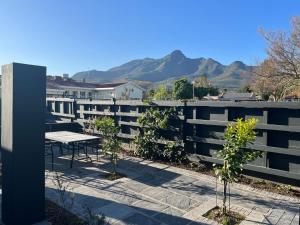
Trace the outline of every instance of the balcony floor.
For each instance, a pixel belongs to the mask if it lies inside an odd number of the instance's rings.
[[[60,204],[59,193],[55,176],[59,175],[64,180],[63,184],[72,194],[67,196],[74,199],[74,203],[70,210],[84,218],[86,214],[86,206],[96,214],[104,214],[109,222],[116,225],[134,224],[149,225],[164,224],[175,225],[218,224],[202,216],[216,205],[216,198],[215,191],[216,179],[210,176],[150,161],[132,157],[124,156],[119,160],[118,172],[123,173],[127,176],[112,182],[104,177],[111,169],[110,161],[101,155],[99,162],[74,161],[73,169],[69,169],[70,157],[67,155],[55,158],[54,172],[50,170],[51,166],[48,156],[46,160],[46,197]],[[286,224],[299,225],[299,206],[300,200],[293,198],[260,190],[241,184],[232,184],[231,189],[231,209],[245,215],[246,219],[241,224]],[[218,183],[218,205],[222,204],[222,185]]]

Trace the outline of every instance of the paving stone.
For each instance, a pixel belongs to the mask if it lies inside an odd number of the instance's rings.
[[[110,201],[105,199],[97,198],[88,197],[84,195],[75,195],[75,199],[76,203],[82,207],[87,207],[92,210],[100,208],[104,206],[113,203]]]
[[[129,180],[127,181],[123,183],[122,182],[122,186],[136,192],[141,192],[147,188],[152,187],[150,186],[137,181],[131,180]]]
[[[134,213],[134,214],[116,223],[113,224],[116,225],[159,225],[160,223],[158,221],[151,218],[138,213]]]
[[[73,170],[69,168],[69,156],[56,160],[57,165],[55,169],[66,177],[75,195],[73,212],[81,214],[84,213],[82,205],[86,205],[100,213],[103,212],[114,222],[119,225],[124,224],[141,224],[140,221],[151,224],[159,224],[156,219],[163,223],[175,225],[180,224],[198,225],[205,224],[215,224],[217,223],[201,216],[208,210],[215,206],[216,202],[215,195],[215,178],[202,174],[154,162],[141,160],[141,159],[130,157],[120,161],[118,170],[126,174],[128,177],[112,181],[105,179],[104,174],[110,171],[111,167],[109,160],[100,158],[102,159],[94,164],[76,160]],[[299,224],[299,200],[293,198],[255,189],[246,185],[238,184],[231,185],[231,202],[232,210],[235,209],[246,216],[246,220],[242,222],[242,225],[249,225],[265,223],[266,224],[290,224],[294,225]],[[46,197],[59,203],[59,194],[56,187],[51,180],[51,176],[55,175],[53,171],[48,170],[46,180]],[[221,205],[222,195],[222,185],[218,183],[218,201]]]
[[[281,217],[277,223],[278,224],[286,225],[290,225],[292,222],[295,216],[295,214],[291,213],[285,211],[283,215]]]
[[[171,194],[171,192],[165,189],[157,187],[158,188],[149,188],[142,191],[143,194],[155,199],[160,200],[166,197]]]
[[[105,215],[106,218],[112,222],[125,218],[136,212],[134,209],[125,205],[120,204],[116,203],[112,203],[110,204],[105,206],[94,211],[98,214],[101,215],[101,214]]]
[[[182,217],[183,213],[183,212],[173,208],[169,207],[164,211],[156,215],[154,218],[166,224],[171,225],[183,225],[187,224],[191,222],[191,220],[187,219]]]
[[[159,177],[155,174],[154,174],[147,173],[143,175],[136,178],[134,179],[137,181],[146,185],[153,186],[153,187],[157,187],[162,185],[168,181],[164,179],[160,177]]]
[[[296,215],[291,223],[291,225],[299,225],[300,223],[299,215]]]
[[[246,217],[244,221],[242,221],[241,225],[251,225],[263,223],[261,222],[264,221],[265,217],[262,213],[259,213],[255,211],[253,211],[247,216]]]
[[[164,202],[170,205],[175,207],[186,211],[191,210],[191,209],[196,207],[198,202],[193,200],[190,198],[188,198],[188,197],[173,193],[170,193],[163,198],[159,200],[163,202]]]
[[[133,206],[136,210],[141,211],[141,212],[150,216],[158,213],[168,208],[168,206],[160,203],[156,201],[154,201],[150,199],[144,199],[142,200],[137,202],[133,204]]]
[[[195,208],[191,210],[182,216],[189,219],[195,220],[201,217],[207,212],[216,206],[214,201],[211,201],[211,198],[210,200],[205,202],[201,204]]]
[[[137,195],[133,192],[128,191],[124,192],[123,192],[105,191],[104,194],[106,195],[112,200],[116,202],[123,203],[121,204],[131,205],[136,202],[143,199],[142,198],[142,197]]]

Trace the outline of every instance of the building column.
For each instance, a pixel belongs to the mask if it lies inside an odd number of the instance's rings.
[[[46,100],[46,67],[29,65],[16,63],[6,65],[2,66],[2,105],[1,110],[2,114],[1,123],[2,176],[2,222],[7,225],[14,225],[18,224],[27,225],[36,223],[44,220],[45,190],[45,179],[44,172],[45,168],[44,153],[45,118]]]

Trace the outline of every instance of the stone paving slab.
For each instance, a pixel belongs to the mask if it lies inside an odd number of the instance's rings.
[[[120,162],[118,170],[127,176],[115,181],[106,180],[105,176],[111,169],[110,162],[102,156],[100,162],[91,163],[76,160],[73,170],[69,169],[69,157],[55,159],[55,170],[64,176],[64,182],[69,183],[70,191],[74,193],[74,209],[69,209],[83,218],[85,213],[83,206],[87,206],[97,214],[104,214],[111,224],[120,225],[134,224],[149,225],[155,224],[168,225],[198,225],[217,224],[216,222],[203,217],[205,213],[216,206],[216,179],[207,175],[174,167],[159,163],[126,156]],[[231,189],[231,209],[247,217],[240,225],[267,224],[284,224],[294,225],[299,224],[299,208],[300,200],[298,199],[258,190],[242,184],[232,184]],[[47,171],[46,188],[46,196],[50,199],[59,203],[59,192],[51,179],[56,172]],[[218,199],[217,204],[221,205],[222,185],[218,183]]]

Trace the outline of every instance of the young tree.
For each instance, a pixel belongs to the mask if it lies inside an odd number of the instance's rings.
[[[259,151],[250,150],[245,148],[247,144],[252,142],[256,139],[256,134],[254,130],[257,123],[257,119],[251,118],[246,120],[238,119],[236,123],[229,123],[225,132],[224,137],[225,143],[223,149],[218,152],[218,156],[224,159],[223,166],[218,165],[214,165],[215,171],[216,174],[223,183],[224,186],[223,191],[223,205],[222,212],[223,210],[223,215],[227,215],[226,200],[227,202],[227,191],[228,183],[235,181],[237,181],[237,179],[243,171],[243,167],[245,164],[250,162],[261,156],[262,153]]]
[[[182,78],[178,80],[174,83],[173,90],[173,98],[177,100],[182,99],[191,99],[193,94],[193,89],[192,84],[188,82],[187,78]]]
[[[121,149],[121,143],[117,137],[118,134],[120,130],[120,127],[116,125],[116,124],[113,118],[108,117],[104,117],[96,120],[95,125],[96,125],[96,129],[100,131],[104,138],[103,149],[105,153],[110,155],[112,164],[113,164],[113,169],[112,174],[115,178],[116,174],[116,170],[118,158],[119,153]]]
[[[170,96],[170,94],[166,86],[167,85],[159,85],[155,90],[153,97],[156,100],[167,100]]]

